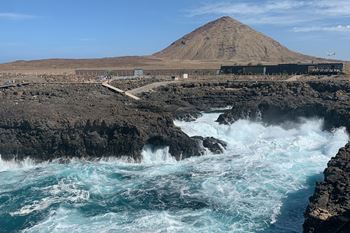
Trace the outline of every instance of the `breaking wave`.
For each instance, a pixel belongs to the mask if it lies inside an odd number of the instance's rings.
[[[304,119],[300,123],[292,125],[267,126],[259,122],[240,120],[229,126],[216,124],[217,113],[207,113],[194,122],[175,122],[182,130],[190,136],[214,137],[227,142],[228,146],[223,155],[207,155],[178,162],[170,156],[169,148],[155,148],[146,145],[142,153],[143,159],[141,163],[130,163],[125,159],[105,159],[97,161],[74,160],[64,164],[57,162],[36,164],[29,159],[19,163],[14,161],[6,162],[0,159],[0,232],[62,232],[66,231],[81,232],[277,232],[300,232],[305,208],[314,188],[315,181],[322,179],[322,173],[330,158],[336,154],[338,150],[346,144],[349,138],[343,127],[330,132],[322,130],[323,121],[318,119]]]

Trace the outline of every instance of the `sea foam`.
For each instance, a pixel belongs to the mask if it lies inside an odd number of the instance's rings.
[[[227,142],[227,147],[222,155],[208,154],[204,156],[191,158],[178,162],[170,155],[168,147],[155,148],[150,145],[144,147],[141,163],[129,163],[124,159],[106,159],[95,161],[72,160],[70,163],[62,164],[58,162],[36,164],[29,160],[21,163],[0,161],[0,226],[5,226],[5,231],[42,232],[61,232],[65,231],[82,232],[240,232],[300,232],[303,220],[303,214],[316,181],[322,179],[322,173],[328,162],[349,139],[344,127],[330,132],[321,130],[324,122],[320,119],[303,119],[298,123],[293,124],[271,125],[245,120],[240,120],[231,125],[220,125],[215,122],[219,113],[206,113],[194,122],[177,121],[174,123],[190,136],[214,137]],[[18,224],[7,224],[14,221]]]

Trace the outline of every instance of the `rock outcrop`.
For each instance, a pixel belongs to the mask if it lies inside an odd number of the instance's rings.
[[[208,137],[204,138],[200,136],[191,137],[198,141],[203,148],[208,150],[214,154],[222,154],[226,148],[227,147],[227,143],[221,140],[217,139],[213,137]]]
[[[223,80],[208,80],[195,82],[186,82],[159,88],[157,92],[143,94],[141,101],[133,101],[125,97],[110,92],[95,84],[64,85],[50,84],[43,86],[34,86],[22,87],[15,90],[5,90],[0,92],[0,154],[6,159],[30,157],[39,160],[47,160],[70,157],[85,157],[92,158],[110,156],[127,156],[137,161],[141,159],[141,151],[144,145],[152,145],[158,147],[169,146],[170,153],[178,159],[202,155],[202,145],[214,153],[220,153],[226,144],[213,138],[190,138],[172,123],[174,119],[182,119],[191,120],[200,115],[201,111],[229,106],[233,106],[231,110],[224,111],[217,121],[223,124],[230,124],[240,118],[260,119],[269,124],[296,120],[300,117],[320,117],[325,119],[325,129],[343,126],[350,130],[350,84],[344,81],[284,82],[239,82]],[[350,201],[350,145],[346,145],[330,162],[325,172],[325,181],[317,185],[315,193],[305,214],[306,221],[304,227],[306,233],[339,232],[350,232],[349,221]]]
[[[196,140],[192,139],[174,126],[171,114],[165,111],[160,107],[151,103],[141,102],[137,103],[125,97],[113,93],[97,85],[62,85],[48,84],[44,86],[21,87],[22,96],[16,95],[19,90],[5,90],[0,92],[1,101],[0,120],[0,153],[3,159],[22,159],[28,157],[38,160],[47,160],[76,157],[96,158],[112,156],[117,157],[127,156],[137,161],[141,159],[141,152],[144,145],[151,143],[156,143],[160,146],[169,146],[170,152],[177,159],[200,155],[200,149]]]
[[[345,126],[350,132],[350,113],[349,109],[350,97],[350,84],[345,82],[250,82],[218,82],[186,84],[166,88],[167,94],[163,101],[169,101],[170,107],[173,99],[177,97],[177,103],[186,102],[201,110],[205,110],[208,106],[217,107],[231,106],[233,108],[221,114],[217,121],[222,124],[231,124],[242,118],[248,118],[254,120],[261,120],[268,124],[298,121],[300,117],[319,117],[325,120],[324,128],[330,130],[335,127]],[[341,233],[350,232],[350,143],[330,161],[326,170],[324,182],[318,184],[314,195],[310,200],[310,204],[305,214],[304,232],[309,233]],[[160,93],[155,93],[147,97],[151,99],[158,98]],[[182,112],[174,114],[181,116]]]
[[[317,184],[316,190],[314,195],[310,200],[310,204],[305,214],[306,220],[304,224],[304,233],[327,233],[331,232],[338,233],[345,233],[350,232],[350,144],[347,144],[345,148],[342,148],[336,156],[328,163],[328,168],[324,171],[325,178],[323,182]]]

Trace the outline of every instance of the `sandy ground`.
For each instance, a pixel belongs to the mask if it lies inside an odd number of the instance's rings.
[[[103,69],[107,70],[120,69],[132,69],[136,68],[151,69],[219,69],[223,65],[231,65],[235,64],[235,61],[199,61],[173,60],[161,59],[150,56],[143,57],[121,57],[113,58],[91,59],[54,59],[31,61],[21,61],[5,64],[0,64],[0,84],[10,80],[34,82],[45,82],[49,83],[56,82],[96,82],[96,77],[78,77],[74,74],[76,69]],[[246,80],[277,80],[286,79],[286,77],[278,76],[270,76],[266,77],[260,76],[234,76],[235,79]],[[290,81],[315,79],[315,77],[306,76],[304,77],[288,77]],[[345,62],[345,71],[347,74],[346,78],[350,80],[350,62]],[[199,79],[204,77],[192,77],[191,78]]]
[[[50,75],[69,75],[74,74],[76,69],[107,70],[117,70],[141,68],[144,69],[197,69],[219,69],[222,64],[234,64],[233,60],[225,62],[221,61],[203,61],[171,60],[172,61],[159,59],[148,57],[117,57],[115,58],[91,59],[55,59],[31,61],[23,61],[5,64],[0,64],[0,73],[4,73],[34,75],[41,75],[45,74]]]

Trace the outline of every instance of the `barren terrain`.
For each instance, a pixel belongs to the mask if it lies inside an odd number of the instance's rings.
[[[45,74],[74,74],[75,69],[103,69],[108,70],[121,69],[133,69],[137,68],[150,69],[219,69],[221,65],[227,65],[240,64],[242,65],[263,63],[268,64],[287,63],[306,62],[325,62],[329,60],[305,55],[291,51],[273,39],[229,17],[224,17],[207,24],[197,29],[171,44],[168,48],[149,56],[139,56],[117,57],[94,59],[51,59],[27,61],[20,61],[4,64],[0,64],[0,73],[16,73],[36,75]]]
[[[17,73],[33,75],[39,75],[44,74],[53,75],[74,74],[76,69],[90,69],[117,70],[141,68],[144,69],[219,69],[221,64],[219,61],[192,61],[188,60],[178,61],[157,58],[150,56],[146,56],[144,57],[118,57],[112,58],[90,59],[54,59],[30,61],[22,61],[4,64],[0,64],[0,73]]]

